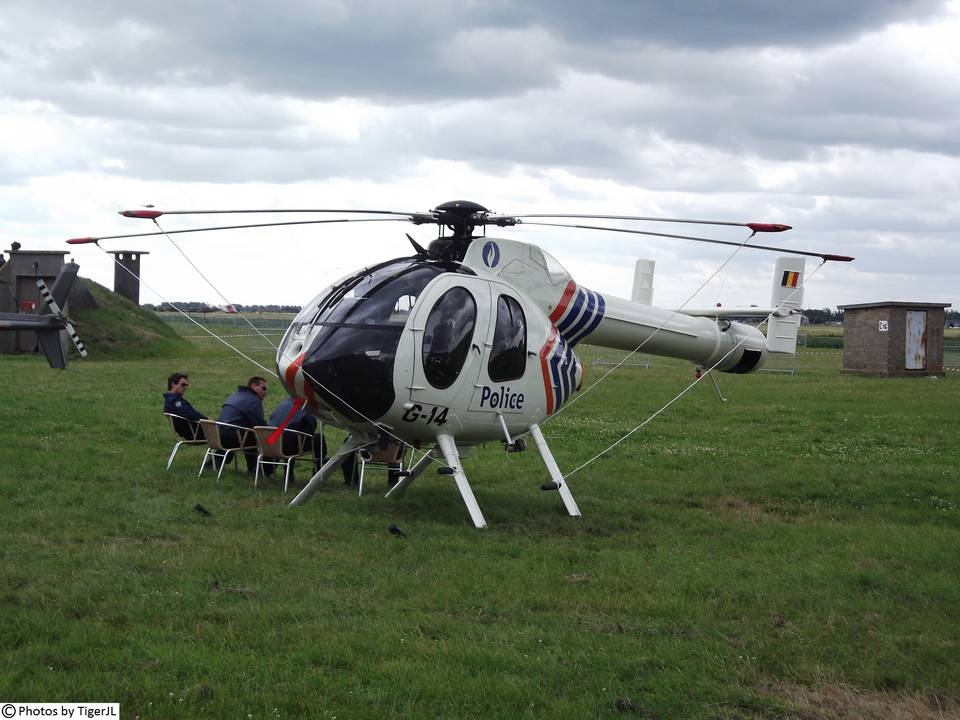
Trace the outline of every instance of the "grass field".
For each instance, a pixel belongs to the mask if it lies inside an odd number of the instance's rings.
[[[115,701],[124,718],[726,718],[957,717],[960,694],[960,373],[937,379],[881,379],[842,375],[839,351],[804,352],[796,375],[721,376],[725,405],[705,382],[617,449],[569,478],[584,518],[569,519],[556,495],[538,490],[547,475],[535,451],[506,456],[495,443],[474,452],[464,464],[490,527],[475,531],[450,478],[427,473],[399,501],[384,500],[385,478],[374,472],[362,498],[335,481],[301,508],[288,509],[277,482],[254,489],[242,471],[197,479],[198,449],[184,449],[170,472],[163,471],[171,443],[160,409],[165,376],[174,369],[190,373],[190,400],[211,415],[225,396],[258,369],[208,341],[198,340],[177,358],[73,362],[67,372],[49,371],[38,358],[0,358],[6,386],[2,408],[0,571],[0,701]],[[693,380],[690,366],[656,358],[649,369],[622,369],[544,427],[561,468],[567,472],[617,440]],[[256,338],[245,341],[268,367],[272,356]],[[279,401],[282,390],[273,381],[267,408]],[[392,522],[408,533],[402,540],[386,532]]]

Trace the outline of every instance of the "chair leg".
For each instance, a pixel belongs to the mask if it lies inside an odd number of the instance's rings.
[[[255,472],[254,485],[255,489],[258,485],[258,479],[261,466],[262,459],[263,455],[258,455],[257,460]]]
[[[288,488],[291,469],[294,460],[291,456],[287,461],[285,465],[285,469],[284,494],[286,494]]]
[[[358,496],[362,496],[364,475],[365,467],[365,463],[361,457],[360,462],[360,469],[358,487]]]
[[[211,448],[208,448],[205,454],[198,473],[198,479],[202,474],[202,473],[206,466],[207,461],[211,454]],[[215,468],[215,463],[214,466]]]
[[[178,441],[175,445],[169,457],[166,469],[169,470],[176,455],[180,447],[183,443],[183,441]]]
[[[218,483],[223,471],[225,466],[229,460],[232,450],[226,450],[223,455],[220,465],[219,470],[217,477]]]

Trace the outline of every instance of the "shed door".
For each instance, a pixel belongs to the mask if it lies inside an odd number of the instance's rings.
[[[926,369],[926,311],[906,311],[906,356],[905,369],[910,370],[921,370]]]

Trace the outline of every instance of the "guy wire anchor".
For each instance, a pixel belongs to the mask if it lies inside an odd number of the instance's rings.
[[[721,390],[717,379],[715,373],[711,372],[707,373],[714,387],[721,402],[727,402],[727,398],[723,394]],[[702,366],[697,366],[696,371],[696,376],[698,380],[705,371]]]

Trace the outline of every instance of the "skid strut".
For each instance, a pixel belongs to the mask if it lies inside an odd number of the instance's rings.
[[[566,483],[538,425],[532,424],[529,429],[532,438],[547,468],[552,480],[551,489],[557,489],[570,516],[579,518],[581,514],[567,483]]]
[[[300,492],[289,504],[290,507],[297,506],[308,500],[339,466],[346,460],[347,456],[354,452],[359,448],[369,443],[369,440],[352,435],[347,438]]]
[[[440,433],[437,437],[437,443],[444,456],[448,467],[452,472],[455,481],[474,524],[478,529],[486,526],[485,520],[461,466],[460,456],[453,436]]]

